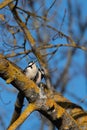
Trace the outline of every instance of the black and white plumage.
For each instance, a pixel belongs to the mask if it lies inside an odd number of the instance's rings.
[[[24,73],[28,78],[32,80],[37,84],[39,84],[43,77],[44,77],[44,73],[43,69],[38,68],[35,63],[34,61],[30,62],[29,61],[28,67],[25,68]]]

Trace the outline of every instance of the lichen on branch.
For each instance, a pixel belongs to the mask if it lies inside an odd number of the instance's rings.
[[[35,104],[35,110],[37,107],[37,110],[53,122],[53,124],[55,124],[57,128],[62,128],[60,129],[64,130],[65,127],[69,128],[67,129],[79,130],[80,130],[80,128],[78,124],[84,123],[84,118],[81,122],[81,118],[80,116],[80,120],[73,118],[72,113],[73,112],[73,116],[77,110],[79,110],[81,114],[81,112],[86,113],[79,107],[75,106],[74,107],[72,102],[70,106],[70,102],[71,101],[69,101],[61,95],[58,93],[54,91],[53,92],[48,89],[47,90],[45,94],[46,94],[46,98],[41,98],[40,95],[40,89],[33,81],[28,79],[23,73],[21,69],[14,64],[9,61],[10,60],[5,59],[5,57],[4,56],[0,54],[0,76],[4,79],[8,81],[9,80],[8,84],[9,83],[10,83],[15,87],[21,92],[22,92],[24,97],[26,97],[28,101]],[[64,107],[65,101],[67,105],[68,103],[67,107]],[[87,115],[85,115],[85,122],[87,119]],[[68,113],[68,110],[72,111]],[[23,118],[22,114],[21,117],[18,118]],[[75,108],[74,111],[74,113],[73,110],[73,108]],[[71,105],[73,106],[71,109]],[[19,126],[21,123],[20,121]],[[27,108],[26,108],[27,110],[29,109]],[[28,114],[27,116],[29,116]],[[66,124],[67,122],[67,126]],[[75,116],[76,118],[76,115]]]

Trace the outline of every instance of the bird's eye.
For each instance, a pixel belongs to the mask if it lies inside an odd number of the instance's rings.
[[[27,66],[31,68],[32,68],[32,65]]]

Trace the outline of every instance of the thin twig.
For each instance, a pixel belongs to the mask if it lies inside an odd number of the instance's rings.
[[[31,53],[33,51],[29,50],[24,51],[19,53],[14,53],[5,55],[5,58],[9,58],[21,55]]]
[[[81,46],[76,44],[67,44],[69,43],[64,44],[60,43],[61,44],[52,45],[54,44],[48,44],[43,46],[39,46],[39,49],[43,49],[54,48],[58,48],[63,46],[66,47],[72,47],[86,51],[87,51],[87,48],[85,46]]]

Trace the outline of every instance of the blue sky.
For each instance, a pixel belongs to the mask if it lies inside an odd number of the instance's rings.
[[[4,119],[3,120],[3,122],[1,122],[0,123],[0,129],[4,130],[3,129],[3,123],[4,121],[5,123],[5,127],[6,129],[10,121],[14,107],[15,102],[18,91],[14,88],[13,90],[13,86],[9,85],[6,84],[4,80],[0,79],[0,101],[0,118]],[[67,91],[71,93],[74,93],[71,95],[70,95],[66,93],[63,95],[73,102],[79,104],[77,105],[81,105],[85,110],[87,110],[87,86],[86,79],[83,72],[73,78],[67,85]],[[51,21],[50,22],[52,25],[53,26],[59,29],[60,29],[60,27],[65,10],[66,10],[66,14],[64,22],[61,29],[64,33],[70,36],[72,36],[68,31],[67,26],[69,21],[68,16],[69,14],[67,6],[67,1],[69,0],[60,0],[60,3],[58,7],[58,18],[57,16],[55,22],[53,21],[54,19]],[[72,68],[69,69],[69,73],[72,75],[75,71],[75,73],[79,71],[79,68],[75,69],[75,65],[80,67],[81,72],[82,71],[85,69],[83,69],[85,62],[85,55],[87,52],[85,52],[81,50],[78,49],[77,51],[77,55],[73,56],[73,62],[71,66],[73,66],[73,70]],[[30,130],[35,128],[35,126],[37,126],[36,129],[37,130],[40,128],[40,122],[41,124],[40,118],[41,118],[39,114],[35,113],[32,113],[30,117],[24,122],[22,128],[21,126],[20,130],[25,130],[25,126],[26,126],[26,130],[30,129]],[[83,26],[87,18],[87,1],[85,0],[85,2],[82,0],[71,0],[73,5],[73,11],[75,7],[76,9],[76,3],[78,3],[81,8],[82,14],[82,18]],[[54,60],[55,60],[59,61],[58,66],[61,72],[62,71],[67,61],[67,57],[64,58],[64,60],[60,61],[60,56],[64,56],[63,51],[66,51],[67,53],[68,48],[64,47],[66,48],[59,48],[58,53],[56,53]],[[79,32],[80,32],[77,25],[77,20],[79,20],[75,17],[73,17],[73,32],[77,38],[78,40]],[[17,62],[17,66],[18,64],[23,70],[27,65],[26,58],[20,61],[22,62]],[[50,42],[57,43],[64,43],[68,42],[64,39],[59,38],[54,41],[52,41],[52,37],[51,37]],[[87,45],[87,43],[87,28],[83,37],[83,38],[81,45],[85,39],[86,43]],[[51,4],[52,0],[48,0],[48,1],[45,0],[47,8],[49,8],[50,4]],[[19,41],[19,43],[21,43],[23,34],[21,32],[21,35],[18,35],[17,38]],[[3,46],[1,38],[2,38],[2,35],[0,33],[0,48],[4,49]],[[51,13],[53,13],[53,11],[57,11],[57,8],[53,8],[50,13],[49,17],[51,17]],[[53,60],[49,62],[52,69],[54,69],[54,64],[52,64]],[[53,36],[56,34],[50,31],[50,35],[49,33],[48,36]],[[33,34],[35,38],[38,36],[34,35],[37,33],[34,31],[32,31],[32,36]],[[84,103],[81,103],[80,99],[86,102],[86,106]],[[0,31],[4,32],[3,31],[3,30],[0,24]],[[24,108],[26,107],[27,101],[25,101]],[[39,5],[37,5],[36,8],[37,10],[39,7]],[[78,98],[78,100],[77,101],[75,97],[76,95]],[[46,124],[45,129],[46,130],[48,127]],[[0,13],[5,12],[0,10]],[[58,92],[61,89],[57,89]],[[57,21],[59,23],[56,25]],[[6,14],[8,11],[4,13]],[[13,60],[14,61],[16,58],[13,59]],[[74,97],[73,94],[75,95]],[[75,15],[74,13],[73,15]],[[4,90],[3,88],[4,86]],[[10,88],[10,92],[9,90]],[[1,3],[1,0],[0,1]],[[3,27],[4,29],[4,26]],[[28,44],[27,45],[28,47]],[[4,115],[6,116],[3,116]]]

